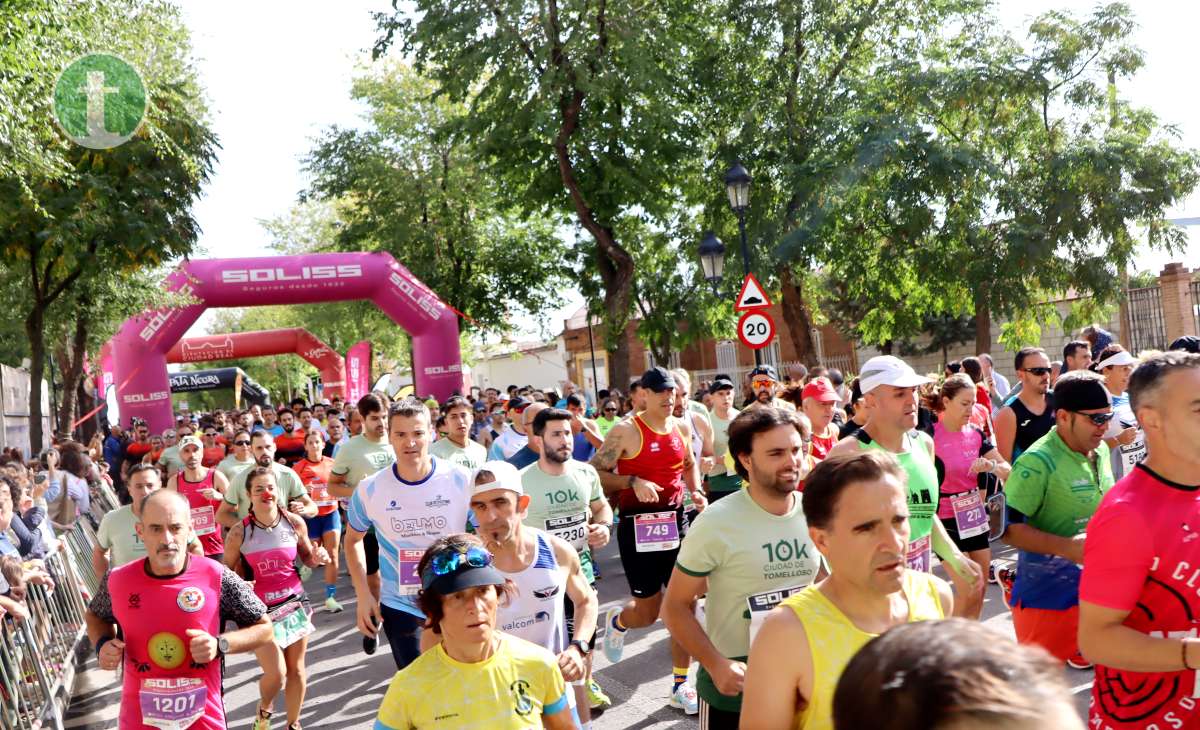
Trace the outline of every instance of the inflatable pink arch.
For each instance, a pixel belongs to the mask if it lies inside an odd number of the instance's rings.
[[[144,419],[155,434],[174,425],[166,367],[167,353],[205,309],[369,299],[412,336],[415,392],[441,399],[461,391],[463,383],[457,314],[388,253],[373,253],[347,253],[187,261],[166,279],[167,290],[188,294],[199,300],[198,304],[144,313],[128,319],[110,342],[118,404],[123,424],[135,416]]]
[[[285,328],[183,338],[168,351],[166,358],[168,363],[182,363],[257,357],[294,353],[319,369],[324,397],[344,396],[346,387],[346,364],[342,356],[305,328]]]

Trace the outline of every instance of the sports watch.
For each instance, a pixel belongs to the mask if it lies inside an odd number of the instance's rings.
[[[574,639],[570,642],[570,646],[576,647],[580,652],[585,657],[591,653],[594,642],[594,637],[589,640],[580,639],[578,638]]]
[[[230,647],[228,640],[223,636],[217,636],[217,647],[219,655],[228,655]]]

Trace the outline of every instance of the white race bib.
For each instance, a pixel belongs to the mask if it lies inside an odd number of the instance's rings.
[[[560,538],[572,545],[577,551],[581,552],[587,549],[587,536],[588,532],[587,525],[588,514],[584,512],[546,519],[544,528],[547,532]]]
[[[768,613],[785,599],[800,590],[805,586],[796,586],[786,588],[776,589],[747,597],[747,604],[750,618],[749,633],[749,645],[752,645],[759,630]]]

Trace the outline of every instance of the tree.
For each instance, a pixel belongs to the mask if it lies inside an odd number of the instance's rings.
[[[64,177],[22,167],[0,178],[0,248],[5,262],[0,270],[0,287],[11,291],[7,299],[19,301],[31,358],[31,442],[34,449],[41,449],[41,382],[46,356],[46,327],[54,315],[52,308],[74,300],[74,294],[102,295],[123,278],[190,252],[199,233],[189,208],[209,175],[217,143],[206,123],[198,82],[189,64],[187,35],[176,9],[162,3],[121,0],[103,4],[93,22],[103,22],[92,37],[105,37],[110,49],[139,67],[150,98],[146,121],[132,140],[108,150],[93,150],[74,145],[57,136],[43,140],[46,145],[58,146],[71,171]],[[80,372],[76,367],[65,389],[74,392]],[[86,331],[72,338],[76,342],[87,342],[89,335]],[[76,11],[85,12],[92,6],[83,3]],[[79,324],[86,328],[89,318],[82,317]]]
[[[465,105],[434,97],[434,85],[401,62],[390,60],[354,82],[353,96],[368,106],[368,130],[330,128],[304,161],[313,183],[302,199],[323,201],[336,211],[336,224],[310,238],[308,250],[389,251],[451,306],[467,315],[465,328],[507,330],[515,308],[537,314],[556,302],[565,267],[566,248],[558,236],[554,218],[521,218],[500,198],[498,184],[482,171],[472,146],[437,131],[469,116]]]
[[[571,214],[592,240],[578,254],[602,284],[603,302],[611,365],[610,382],[626,384],[630,378],[626,325],[634,307],[635,259],[619,232],[623,221],[640,216],[661,225],[681,200],[695,196],[686,183],[698,169],[698,152],[706,127],[695,111],[699,93],[691,72],[709,61],[718,7],[678,0],[526,1],[465,0],[454,3],[420,0],[394,13],[377,15],[380,34],[374,47],[377,57],[397,41],[404,56],[413,58],[417,69],[437,82],[437,95],[469,106],[469,112],[440,129],[470,143],[508,201],[537,216]]]

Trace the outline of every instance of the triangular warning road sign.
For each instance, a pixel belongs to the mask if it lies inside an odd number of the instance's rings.
[[[768,308],[772,305],[763,288],[752,274],[747,274],[736,302],[735,311],[746,311]]]

